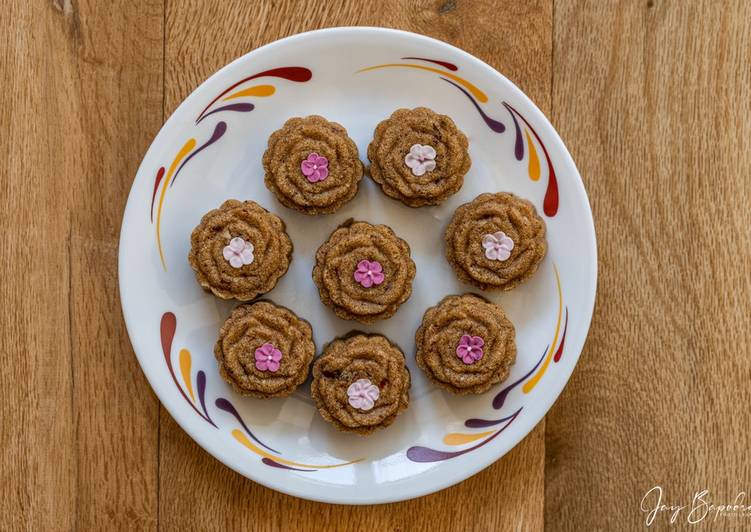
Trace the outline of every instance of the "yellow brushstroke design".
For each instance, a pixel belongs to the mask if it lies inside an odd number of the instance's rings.
[[[465,79],[445,71],[426,66],[414,64],[403,64],[385,64],[368,67],[362,69],[356,72],[360,73],[379,69],[395,67],[413,68],[433,72],[457,82],[464,86],[477,100],[483,103],[488,102],[488,96],[481,90],[473,84]]]
[[[167,188],[174,173],[179,164],[186,155],[191,152],[196,145],[196,140],[191,137],[180,150],[173,161],[165,178],[162,185],[162,190],[159,201],[157,213],[156,236],[158,248],[162,265],[165,271],[167,271],[166,263],[164,257],[160,234],[160,224],[162,208]]]
[[[469,434],[465,433],[450,433],[443,437],[443,442],[444,444],[452,446],[457,446],[472,442],[493,434],[493,430],[485,432]]]
[[[528,170],[529,176],[531,180],[535,181],[539,180],[540,176],[540,164],[538,155],[531,137],[528,130],[525,129],[525,133],[529,150],[529,157]]]
[[[239,429],[234,429],[232,432],[232,436],[239,442],[253,452],[263,457],[265,457],[281,464],[298,467],[318,469],[328,469],[346,466],[362,461],[363,459],[354,460],[354,461],[331,465],[316,465],[300,463],[285,459],[271,454],[253,444]]]
[[[554,337],[547,355],[541,367],[533,377],[523,385],[523,391],[525,394],[530,392],[537,384],[545,372],[550,362],[557,344],[560,329],[562,314],[562,292],[558,270],[554,264],[554,270],[556,278],[557,288],[559,300],[558,317]]]
[[[223,101],[226,101],[238,98],[250,96],[261,97],[267,97],[273,95],[275,92],[275,87],[272,85],[258,85],[245,89],[241,90],[230,95],[224,98]]]
[[[185,349],[181,349],[179,353],[179,363],[182,377],[191,398],[195,403],[195,397],[191,377],[191,355],[189,350]]]

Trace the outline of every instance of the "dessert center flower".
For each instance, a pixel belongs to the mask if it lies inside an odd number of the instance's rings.
[[[347,390],[348,400],[349,404],[353,407],[364,411],[368,411],[372,409],[376,400],[379,398],[380,393],[379,388],[368,379],[359,379],[348,386]]]
[[[229,244],[223,248],[223,255],[233,268],[240,268],[244,265],[251,264],[254,260],[254,254],[253,256],[254,247],[252,243],[246,241],[240,237],[235,237],[231,239]]]
[[[483,338],[477,336],[463,335],[456,349],[457,356],[466,364],[472,364],[481,359],[484,354],[483,350],[484,342]]]
[[[411,170],[414,176],[422,176],[428,171],[434,170],[436,166],[435,157],[436,159],[436,151],[432,146],[428,145],[414,144],[410,149],[409,153],[405,157],[405,163]]]
[[[255,350],[255,366],[258,370],[274,372],[278,371],[282,357],[282,352],[272,344],[267,342]]]
[[[329,173],[328,166],[328,161],[326,157],[322,156],[315,152],[311,152],[306,159],[301,162],[301,171],[308,181],[312,183],[322,181],[327,178]]]
[[[363,260],[358,263],[357,268],[354,273],[354,277],[356,281],[366,288],[369,288],[374,285],[380,285],[384,280],[384,275],[382,272],[382,265],[376,261]]]
[[[514,243],[512,239],[507,236],[504,232],[500,231],[495,233],[484,235],[482,239],[482,245],[485,250],[485,256],[491,260],[504,261],[508,259],[514,247]]]

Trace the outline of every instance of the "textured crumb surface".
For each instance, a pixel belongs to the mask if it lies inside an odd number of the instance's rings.
[[[508,378],[510,367],[516,360],[515,328],[501,307],[473,294],[447,296],[437,305],[427,310],[416,333],[416,362],[432,382],[455,394],[480,394]],[[457,355],[456,349],[463,335],[478,336],[484,340],[484,356],[472,364],[465,364]]]
[[[483,193],[472,201],[457,208],[444,234],[446,257],[459,279],[484,290],[510,290],[529,278],[535,273],[547,250],[545,223],[531,203],[511,193]],[[508,259],[504,261],[487,259],[482,243],[484,236],[500,231],[513,240],[514,246]]]
[[[465,175],[472,164],[468,151],[469,144],[466,136],[456,126],[450,117],[436,113],[424,106],[413,109],[398,109],[387,119],[378,124],[375,130],[373,139],[368,148],[368,158],[371,162],[370,173],[373,180],[380,185],[384,193],[411,207],[440,204],[461,188]],[[417,177],[405,163],[405,158],[414,144],[429,145],[436,150],[436,168]]]
[[[315,354],[311,324],[297,316],[290,310],[267,301],[259,301],[254,303],[240,305],[230,315],[220,330],[214,351],[221,375],[239,394],[261,398],[280,397],[287,396],[306,380],[311,362]],[[255,350],[268,342],[280,351],[282,355],[277,372],[259,370],[255,364]]]
[[[323,353],[314,363],[311,393],[321,416],[341,431],[353,432],[364,435],[392,424],[398,415],[408,407],[411,381],[404,355],[400,349],[383,336],[355,333],[333,341],[325,348]],[[351,384],[360,379],[367,379],[379,387],[380,394],[371,410],[363,411],[349,404],[347,390]]]
[[[302,118],[291,118],[282,127],[270,136],[267,149],[263,157],[263,164],[265,172],[264,182],[267,188],[272,191],[284,206],[311,215],[332,213],[336,211],[355,196],[364,173],[364,164],[360,161],[357,148],[344,127],[317,115]],[[321,181],[311,182],[301,172],[301,164],[312,152],[326,158],[328,162],[328,176]]]
[[[234,299],[248,301],[271,290],[288,269],[292,256],[293,247],[282,220],[253,201],[240,201],[231,199],[226,201],[218,208],[207,213],[191,234],[191,247],[188,258],[191,268],[195,271],[198,282],[206,290],[223,299]],[[235,268],[224,258],[223,251],[234,237],[240,237],[254,246],[254,258],[252,263]]]
[[[321,301],[332,309],[340,318],[368,323],[391,317],[412,294],[412,283],[416,273],[415,264],[411,257],[409,245],[395,234],[387,225],[374,225],[364,222],[349,220],[337,228],[319,248],[316,253],[313,280],[318,288]],[[354,273],[362,260],[377,261],[382,266],[384,277],[383,284],[366,288],[356,281]]]

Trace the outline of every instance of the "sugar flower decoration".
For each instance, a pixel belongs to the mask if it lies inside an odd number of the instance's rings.
[[[258,370],[274,372],[278,371],[282,355],[281,351],[272,344],[267,342],[255,350],[255,366]]]
[[[436,159],[436,152],[434,148],[428,145],[414,144],[410,149],[409,153],[405,157],[405,163],[411,170],[414,176],[423,176],[426,172],[434,170],[436,166],[435,157]]]
[[[380,285],[384,280],[384,275],[382,272],[382,265],[376,261],[363,260],[358,263],[356,271],[354,273],[354,277],[356,281],[366,288],[369,288],[374,285]]]
[[[463,335],[460,340],[459,344],[456,349],[457,356],[466,364],[472,364],[481,359],[484,354],[483,350],[484,342],[483,338],[477,336]]]
[[[366,379],[358,379],[349,386],[347,390],[349,404],[353,407],[364,411],[368,411],[372,409],[375,401],[379,398],[380,393],[379,389],[376,385],[372,384],[370,380]]]
[[[229,244],[223,248],[223,255],[233,268],[240,268],[244,265],[251,264],[254,260],[254,254],[253,256],[254,247],[252,243],[246,241],[240,237],[233,237]]]
[[[326,157],[322,156],[315,152],[311,152],[306,159],[301,162],[301,171],[308,181],[312,183],[323,181],[329,174],[328,165],[328,161]]]
[[[482,239],[482,245],[485,250],[485,255],[488,259],[493,260],[504,261],[508,259],[514,247],[514,243],[512,239],[507,236],[504,232],[499,231],[495,233],[484,235]]]

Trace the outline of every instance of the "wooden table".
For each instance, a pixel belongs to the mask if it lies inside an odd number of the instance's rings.
[[[743,0],[513,1],[426,0],[192,1],[17,0],[0,11],[2,194],[0,248],[1,353],[0,528],[7,529],[323,530],[328,527],[355,530],[551,530],[634,529],[645,525],[639,502],[649,487],[663,486],[667,503],[688,504],[694,491],[707,487],[716,503],[730,502],[739,491],[751,492],[751,280],[751,65],[751,3]],[[136,362],[123,324],[117,290],[117,243],[123,207],[139,162],[166,117],[204,79],[227,62],[263,44],[297,32],[336,25],[379,25],[426,34],[455,44],[497,68],[522,88],[549,116],[577,161],[592,203],[599,245],[600,271],[597,304],[590,335],[572,380],[545,420],[505,458],[460,485],[418,500],[385,506],[355,508],[317,504],[272,492],[232,472],[198,447],[160,406]],[[725,517],[714,527],[750,528],[751,518]]]

